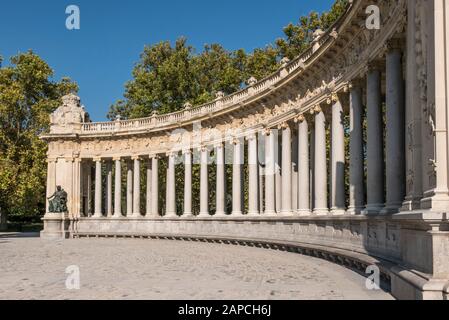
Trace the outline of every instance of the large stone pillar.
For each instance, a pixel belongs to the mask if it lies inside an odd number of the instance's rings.
[[[184,175],[184,208],[183,217],[191,217],[192,215],[192,152],[189,148],[183,152],[184,156],[184,166],[185,170]]]
[[[115,164],[115,172],[114,203],[114,217],[117,218],[122,217],[121,203],[122,193],[121,189],[122,187],[121,166],[121,159],[119,158],[114,158]]]
[[[166,156],[168,156],[167,175],[166,179],[167,183],[166,196],[166,217],[176,217],[176,199],[175,194],[176,196],[175,177],[175,161],[176,153],[170,153]]]
[[[367,77],[367,206],[363,213],[370,214],[378,214],[384,206],[384,169],[383,146],[382,113],[381,78],[381,74],[378,66],[370,66]]]
[[[148,158],[146,162],[146,213],[146,217],[150,217],[152,212],[152,166],[152,162],[151,158]]]
[[[405,196],[405,119],[404,114],[405,110],[404,105],[405,100],[404,93],[404,85],[402,65],[402,54],[399,48],[392,48],[387,52],[386,63],[386,155],[386,204],[383,213],[397,213],[401,207]]]
[[[215,216],[226,216],[226,195],[225,162],[225,155],[223,143],[220,143],[215,146],[216,158],[216,171],[217,169],[216,176],[216,212]]]
[[[315,106],[315,148],[314,157],[315,162],[314,167],[314,206],[314,215],[327,215],[329,211],[328,209],[327,188],[327,172],[326,149],[326,121],[325,116],[320,106]]]
[[[345,153],[344,138],[345,140],[344,131],[344,113],[342,104],[337,95],[333,96],[331,135],[331,201],[331,215],[343,215],[345,212]]]
[[[98,159],[94,159],[95,165],[95,208],[94,217],[98,218],[103,216],[102,211],[102,171],[101,173],[102,168],[102,164],[101,159],[97,158]]]
[[[350,168],[349,166],[350,176],[349,183],[350,183],[349,203],[348,214],[360,214],[364,208],[364,162],[363,139],[363,128],[362,117],[363,113],[362,96],[362,92],[361,87],[357,84],[353,83],[350,89],[350,143],[349,141],[350,149]]]
[[[127,193],[126,195],[127,211],[126,213],[127,217],[131,217],[133,212],[133,171],[132,162],[129,158],[127,161]]]
[[[85,162],[84,168],[85,172],[84,190],[85,194],[84,213],[86,217],[88,217],[92,216],[92,165],[90,160],[88,160],[86,164]],[[56,174],[54,174],[54,179],[56,179]],[[56,168],[56,161],[55,163],[55,170]],[[50,195],[52,194],[54,193],[50,193]],[[56,184],[55,187],[56,189]]]
[[[281,210],[281,214],[286,215],[292,215],[292,194],[291,190],[292,182],[292,154],[291,150],[292,144],[292,134],[290,126],[287,122],[279,126],[282,131],[282,179]]]
[[[152,191],[151,202],[152,208],[151,213],[151,217],[155,218],[160,216],[159,211],[159,179],[158,181],[159,173],[159,156],[156,155],[152,157],[152,185],[151,189]]]
[[[259,215],[259,196],[258,169],[259,165],[258,160],[258,153],[257,134],[253,133],[248,136],[248,169],[249,173],[248,190],[248,215]]]
[[[275,135],[272,129],[267,129],[265,132],[265,195],[265,208],[264,215],[276,215],[275,198],[275,158],[274,154],[275,146]]]
[[[106,175],[107,173],[106,182],[106,214],[108,218],[112,217],[113,213],[113,199],[112,194],[113,176],[112,163],[109,159],[106,164]]]
[[[281,142],[281,138],[278,130],[273,130],[274,140],[274,150],[275,174],[275,209],[277,214],[280,214],[282,209],[282,175],[281,171],[282,161],[282,150],[280,147]]]
[[[243,154],[243,149],[242,142],[238,138],[233,141],[234,148],[233,153],[233,168],[232,191],[232,215],[243,215],[242,190],[243,186],[242,185],[242,176]]]
[[[131,214],[135,217],[140,217],[142,216],[140,208],[140,161],[139,157],[134,157],[133,159],[134,163],[133,176],[133,214]]]
[[[309,154],[308,123],[306,118],[302,115],[297,119],[299,120],[298,129],[298,163],[299,167],[298,174],[298,213],[301,215],[310,215],[311,211],[310,202],[310,175]]]
[[[209,202],[208,204],[209,199],[208,166],[208,161],[209,151],[207,147],[202,147],[200,150],[201,153],[200,158],[200,210],[199,217],[210,217],[209,210]]]

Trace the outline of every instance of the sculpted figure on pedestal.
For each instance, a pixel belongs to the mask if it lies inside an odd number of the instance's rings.
[[[53,195],[48,198],[49,202],[49,206],[48,211],[50,213],[63,213],[67,212],[67,192],[63,190],[61,186],[57,186],[57,189]]]

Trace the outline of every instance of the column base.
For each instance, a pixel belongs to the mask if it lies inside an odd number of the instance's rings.
[[[293,211],[291,210],[281,210],[280,215],[283,216],[291,216],[293,215]]]
[[[309,209],[298,209],[297,212],[298,215],[303,216],[310,216],[312,215],[312,211]]]
[[[221,212],[216,212],[214,216],[215,217],[226,217],[227,216],[225,212],[223,211]]]
[[[327,208],[323,208],[321,209],[314,209],[313,211],[313,215],[318,216],[325,216],[329,215],[329,210]]]
[[[362,214],[365,215],[376,215],[380,214],[380,213],[383,209],[384,208],[384,204],[369,204],[371,205],[367,205],[363,211],[362,209]]]
[[[182,214],[181,218],[192,218],[193,216],[192,212],[186,212]]]
[[[232,211],[231,214],[231,216],[243,216],[243,212],[241,211]]]
[[[260,216],[260,212],[258,211],[250,211],[249,213],[248,211],[248,216]]]
[[[170,212],[172,213],[166,213],[164,217],[165,218],[177,218],[179,217],[176,213]]]
[[[112,216],[107,218],[121,219],[126,217],[125,216],[121,214],[117,215],[119,214],[115,214]]]
[[[200,212],[197,216],[197,217],[202,218],[207,218],[212,216],[208,213],[210,212]]]
[[[402,205],[402,203],[398,203],[394,204],[388,204],[380,211],[380,215],[385,215],[399,213]]]
[[[104,217],[102,213],[96,213],[91,217],[96,218],[104,218]]]
[[[345,215],[346,211],[345,209],[341,208],[332,208],[330,212],[330,215],[335,216],[340,216]]]
[[[265,216],[277,216],[277,215],[276,211],[272,210],[268,211],[266,211],[262,214]]]
[[[362,206],[355,207],[355,206],[353,207],[349,207],[347,211],[346,212],[347,215],[358,215],[362,214],[362,213],[365,208]]]

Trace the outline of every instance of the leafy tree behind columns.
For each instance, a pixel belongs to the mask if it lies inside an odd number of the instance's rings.
[[[336,0],[330,10],[321,14],[312,11],[308,16],[301,16],[297,24],[289,23],[284,29],[285,38],[277,39],[276,44],[280,55],[292,59],[304,52],[309,46],[312,39],[313,32],[318,29],[326,30],[330,28],[346,10],[349,2],[348,0]]]
[[[46,144],[39,139],[39,135],[49,128],[49,116],[61,103],[60,97],[68,93],[77,91],[77,85],[64,77],[59,83],[52,80],[54,72],[40,57],[30,51],[12,57],[10,66],[0,68],[0,207],[2,211],[3,222],[5,222],[7,214],[14,216],[35,216],[45,212],[46,158]]]

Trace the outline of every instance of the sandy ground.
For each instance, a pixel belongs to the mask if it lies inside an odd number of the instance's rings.
[[[370,291],[365,288],[365,277],[338,265],[319,259],[298,254],[257,248],[205,243],[138,239],[83,239],[59,241],[45,241],[30,235],[26,237],[9,234],[0,234],[0,299],[194,299],[393,299],[390,295],[382,291]],[[73,280],[75,268],[79,268],[80,289],[70,290],[66,288],[67,277]],[[77,266],[69,270],[72,274],[66,274],[68,266]]]

